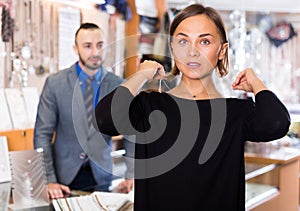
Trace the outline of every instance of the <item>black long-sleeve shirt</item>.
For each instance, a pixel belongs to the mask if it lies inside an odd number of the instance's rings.
[[[221,98],[206,100],[191,100],[179,98],[165,93],[153,92],[149,93],[143,92],[134,98],[126,87],[120,87],[104,98],[97,106],[95,114],[98,126],[101,132],[112,135],[121,134],[137,134],[135,150],[135,192],[134,211],[141,211],[176,210],[193,211],[203,210],[208,211],[226,211],[245,210],[245,183],[244,160],[244,141],[270,141],[283,137],[289,131],[290,119],[287,109],[271,91],[261,91],[255,97],[255,101],[230,98]],[[110,108],[112,112],[107,112]]]

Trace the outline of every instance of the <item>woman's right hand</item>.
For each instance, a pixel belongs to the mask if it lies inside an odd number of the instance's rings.
[[[139,71],[136,73],[142,73],[147,79],[148,80],[156,79],[160,79],[164,77],[165,73],[163,65],[155,61],[149,60],[145,60],[145,61],[141,63],[139,67]]]
[[[140,91],[144,84],[154,79],[158,80],[163,78],[165,74],[163,66],[159,63],[155,61],[146,60],[139,65],[139,70],[138,72],[134,74],[123,83],[122,86],[127,87],[134,97],[135,96],[140,92]]]
[[[63,185],[56,183],[49,183],[47,186],[48,190],[48,194],[51,199],[63,198],[65,196],[63,195],[67,195],[70,194],[70,190],[68,186]]]

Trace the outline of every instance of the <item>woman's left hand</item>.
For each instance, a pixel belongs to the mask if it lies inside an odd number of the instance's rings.
[[[255,94],[256,94],[260,91],[265,90],[267,90],[267,87],[265,85],[259,78],[255,73],[253,69],[249,68],[247,68],[239,73],[236,78],[232,86],[234,90],[242,90],[246,92],[252,92]]]

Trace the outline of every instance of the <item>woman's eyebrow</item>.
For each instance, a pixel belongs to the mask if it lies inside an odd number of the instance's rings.
[[[181,32],[180,31],[177,35],[176,33],[176,36],[180,36],[179,35],[187,37],[189,36]]]
[[[212,34],[208,33],[203,33],[205,34],[201,34],[197,37],[213,36]],[[179,36],[179,35],[187,37],[189,36],[184,33],[180,32],[175,36]]]
[[[199,37],[212,36],[213,36],[213,35],[209,33],[204,33],[206,34],[201,34],[197,37]]]

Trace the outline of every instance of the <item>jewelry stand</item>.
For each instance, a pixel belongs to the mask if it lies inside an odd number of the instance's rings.
[[[7,138],[4,136],[0,136],[0,155],[1,153],[0,160],[0,210],[8,210],[8,206],[10,197],[11,183],[12,177],[11,179],[11,174],[9,160],[8,149],[7,142]]]
[[[10,182],[6,182],[4,183],[0,183],[0,210],[4,210],[2,211],[8,210],[9,201],[10,197],[11,184]]]
[[[12,180],[12,187],[13,199],[14,203],[12,209],[14,210],[30,208],[35,207],[48,206],[49,202],[47,190],[47,185],[43,155],[43,149],[36,149],[38,150],[33,150],[13,151],[9,152],[10,162],[11,162]]]
[[[0,160],[0,183],[5,182],[11,181],[11,174],[9,162],[8,150],[7,139],[5,136],[0,136],[0,155],[1,153]]]

